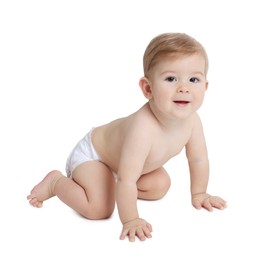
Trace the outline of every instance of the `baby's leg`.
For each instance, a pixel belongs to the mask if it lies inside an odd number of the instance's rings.
[[[113,212],[115,205],[115,180],[113,175],[110,169],[104,164],[98,161],[91,161],[84,163],[77,167],[72,174],[74,181],[79,184],[82,189],[81,192],[83,192],[86,198],[83,200],[76,199],[71,202],[72,208],[78,212],[82,215],[90,219],[101,219],[109,217]]]
[[[99,219],[108,217],[113,213],[115,199],[114,195],[115,189],[115,181],[113,176],[108,167],[97,161],[91,161],[82,164],[76,168],[73,174],[73,180],[66,177],[57,171],[50,172],[37,186],[35,186],[28,197],[32,205],[36,207],[41,207],[44,201],[56,195],[61,200],[70,207],[85,217],[93,219]]]
[[[147,174],[141,176],[139,179],[137,183],[138,193],[138,198],[140,199],[151,200],[155,200],[160,199],[166,194],[170,187],[171,182],[168,174],[164,168],[163,167]]]

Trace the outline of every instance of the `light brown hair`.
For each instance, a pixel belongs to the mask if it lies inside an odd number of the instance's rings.
[[[205,61],[205,75],[207,75],[208,67],[208,57],[206,52],[204,48],[200,43],[190,36],[186,34],[182,33],[165,33],[157,36],[151,40],[145,51],[143,59],[144,75],[145,77],[149,77],[149,74],[151,70],[161,58],[168,56],[175,59],[182,56],[192,55],[193,54],[198,53],[204,57]]]

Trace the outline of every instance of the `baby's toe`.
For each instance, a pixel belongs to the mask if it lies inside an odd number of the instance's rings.
[[[41,208],[43,206],[43,202],[39,201],[38,201],[36,205],[37,208]]]
[[[38,207],[38,206],[40,202],[36,199],[38,198],[33,197],[35,198],[31,198],[29,202],[32,206],[37,207]]]
[[[31,200],[34,196],[33,194],[29,194],[27,197],[27,200]]]

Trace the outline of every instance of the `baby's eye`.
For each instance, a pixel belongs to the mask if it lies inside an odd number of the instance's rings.
[[[170,76],[165,79],[165,80],[169,82],[174,82],[178,80],[174,77],[172,76],[171,76]]]
[[[195,83],[197,83],[201,80],[197,79],[199,78],[194,77],[190,78],[190,82]]]

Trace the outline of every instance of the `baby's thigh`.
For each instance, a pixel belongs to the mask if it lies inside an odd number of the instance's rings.
[[[137,183],[139,198],[146,199],[159,199],[163,197],[166,194],[170,187],[171,183],[169,175],[163,167],[161,167],[149,173],[145,174],[141,176]]]
[[[90,203],[96,204],[100,206],[106,204],[110,204],[114,206],[115,200],[115,180],[113,175],[110,169],[104,164],[98,161],[88,161],[83,163],[76,168],[72,174],[72,179],[84,189]]]

